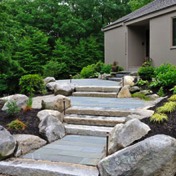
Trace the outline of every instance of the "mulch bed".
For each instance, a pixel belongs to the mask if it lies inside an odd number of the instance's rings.
[[[40,136],[39,131],[39,130],[38,126],[40,121],[39,120],[37,117],[37,113],[41,110],[35,109],[31,109],[33,110],[27,111],[25,112],[21,110],[21,111],[14,116],[10,116],[4,111],[0,110],[0,125],[6,128],[12,134],[30,134]],[[26,127],[24,130],[21,130],[9,129],[7,125],[8,124],[12,121],[18,119],[24,123],[25,123]],[[1,102],[0,104],[0,108],[1,110],[3,105]]]
[[[143,122],[147,124],[151,129],[151,130],[145,137],[145,138],[158,134],[163,134],[168,135],[172,137],[176,138],[176,111],[175,111],[171,113],[167,113],[168,119],[168,120],[169,121],[165,122],[159,124],[159,123],[150,122],[150,119],[148,118],[141,120]],[[150,109],[155,111],[156,109],[157,108],[161,106],[166,102],[167,102],[167,99],[164,99],[164,100],[157,104],[155,107],[151,108]]]

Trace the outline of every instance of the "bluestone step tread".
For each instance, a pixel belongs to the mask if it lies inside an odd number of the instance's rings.
[[[82,125],[67,124],[63,124],[65,125],[66,132],[67,134],[82,135],[98,136],[102,137],[107,136],[107,133],[110,133],[112,131],[113,127],[92,126]]]
[[[112,126],[112,127],[116,125],[117,124],[121,123],[125,123],[127,119],[126,117],[112,117],[98,116],[82,115],[73,114],[69,115],[66,115],[64,118],[64,122],[70,124],[88,125],[105,126]]]
[[[117,93],[112,92],[114,93],[111,93],[107,92],[109,93],[105,92],[75,92],[71,95],[74,96],[82,96],[86,97],[84,96],[91,97],[103,97],[116,98],[117,97]]]

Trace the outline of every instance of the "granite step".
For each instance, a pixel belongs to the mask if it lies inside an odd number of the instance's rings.
[[[110,93],[115,92],[116,93],[120,91],[118,90],[122,87],[118,86],[78,86],[75,88],[76,92],[112,92]]]
[[[65,129],[67,134],[78,135],[96,136],[103,137],[107,136],[107,133],[110,133],[112,131],[113,127],[107,127],[93,126],[81,125],[67,124],[63,124],[65,125]]]
[[[101,116],[117,117],[126,117],[132,114],[132,112],[130,111],[123,110],[111,109],[92,107],[84,107],[74,106],[70,108],[69,107],[66,111],[66,114],[71,114],[86,115]]]
[[[86,125],[94,126],[92,125],[101,126],[113,127],[117,124],[121,123],[125,123],[127,121],[127,117],[113,117],[97,116],[85,115],[69,114],[71,115],[66,115],[64,118],[64,122],[68,124]]]
[[[73,96],[88,97],[104,97],[113,98],[117,98],[117,93],[115,92],[111,93],[107,92],[75,92],[71,95]]]
[[[77,164],[73,164],[58,162],[43,161],[39,160],[30,159],[12,158],[11,160],[3,161],[0,162],[0,173],[7,175],[16,176],[57,176],[55,175],[62,176],[97,176],[99,175],[98,170],[96,167],[88,166]]]

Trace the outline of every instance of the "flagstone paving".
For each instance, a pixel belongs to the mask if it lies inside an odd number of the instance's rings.
[[[106,137],[85,136],[75,135],[68,135],[63,138],[45,146],[31,153],[21,156],[24,158],[40,160],[47,160],[57,162],[62,162],[79,164],[95,166],[97,165],[98,161],[105,156],[105,151]]]

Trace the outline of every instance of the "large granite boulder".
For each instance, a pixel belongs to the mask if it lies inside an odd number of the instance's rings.
[[[46,86],[47,90],[52,91],[54,91],[55,85],[58,83],[56,82],[50,82],[46,84]]]
[[[129,90],[129,86],[128,85],[123,87],[122,88],[118,94],[118,96],[116,97],[121,98],[130,98],[131,96],[131,94]]]
[[[16,95],[7,96],[9,97],[5,97],[2,99],[6,101],[6,102],[3,107],[2,110],[5,111],[8,109],[7,104],[10,102],[14,102],[12,101],[16,102],[17,106],[21,109],[26,107],[28,99],[29,98],[25,95],[21,94],[14,94]]]
[[[64,108],[67,109],[70,107],[71,107],[71,103],[70,98],[66,97],[62,95],[58,95],[56,96],[49,98],[51,99],[46,99],[42,100],[42,109],[45,109],[56,110],[60,112],[63,112],[64,110]],[[64,101],[65,102],[65,108],[64,106]]]
[[[73,90],[72,86],[70,85],[72,84],[63,83],[65,84],[56,84],[54,88],[54,94],[56,95],[61,94],[59,95],[70,96],[72,94]]]
[[[65,129],[63,124],[57,119],[53,116],[51,115],[49,115],[42,119],[42,120],[39,125],[39,131],[44,138],[50,143],[58,139],[60,139],[65,136]]]
[[[5,158],[6,158],[14,153],[16,146],[16,142],[14,138],[4,127],[0,126],[0,160],[1,160]]]
[[[34,135],[24,134],[15,134],[17,135],[13,135],[13,136],[17,142],[18,143],[18,147],[17,151],[15,155],[18,156],[25,154],[31,151],[39,148],[45,145],[47,142],[39,137]]]
[[[133,119],[128,121],[124,124],[117,124],[111,132],[109,138],[109,140],[108,153],[111,154],[119,150],[128,146],[134,142],[135,141],[140,139],[147,134],[150,130],[149,126],[141,122],[141,121],[137,119]]]
[[[51,82],[55,82],[56,81],[54,77],[47,77],[43,80],[45,84],[45,85]]]
[[[119,151],[105,158],[99,162],[98,167],[100,172],[100,176],[174,176],[176,173],[176,139],[169,136],[163,135],[158,135],[151,137],[133,145]]]
[[[134,84],[135,78],[136,77],[130,76],[124,76],[124,85],[122,86],[127,86],[125,85],[130,86],[134,86],[135,82]]]
[[[38,112],[37,116],[40,120],[41,121],[45,118],[47,117],[45,116],[51,115],[60,121],[63,122],[64,115],[59,112],[60,111],[52,110],[42,110]]]

